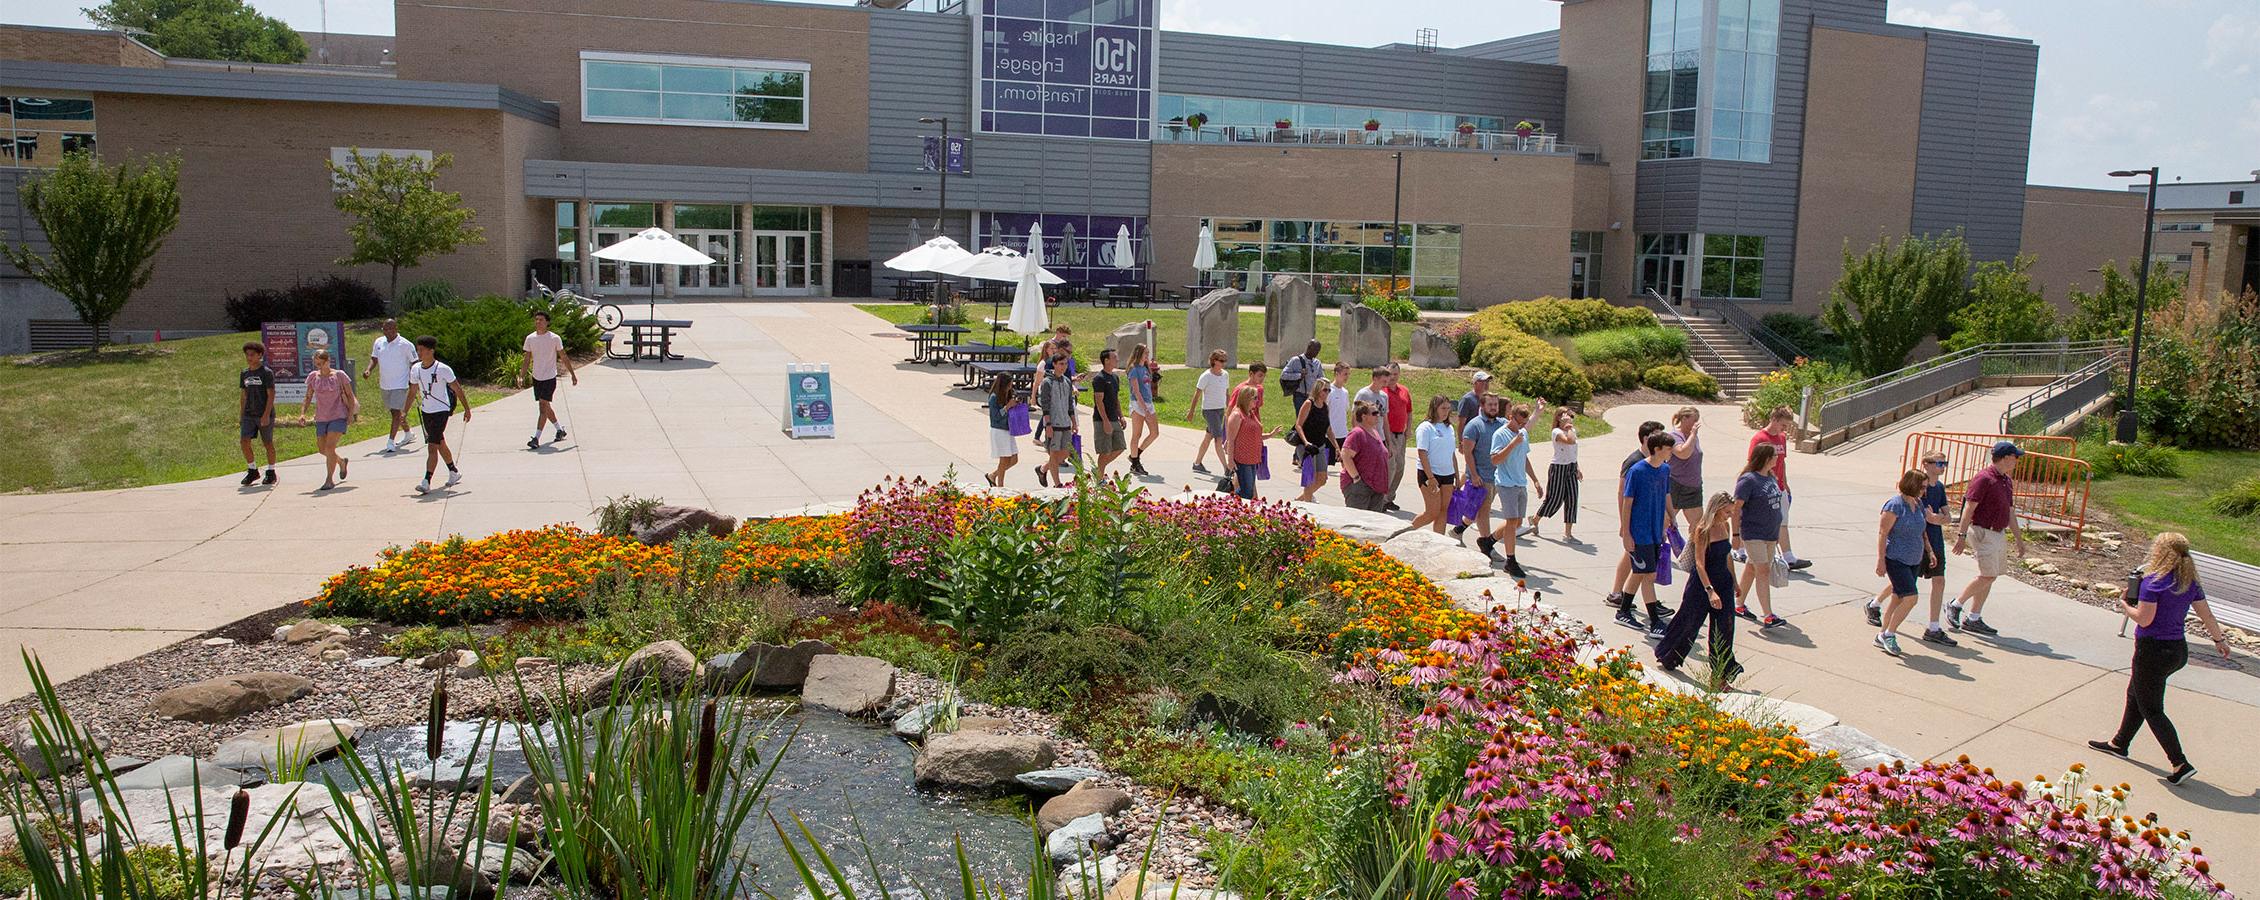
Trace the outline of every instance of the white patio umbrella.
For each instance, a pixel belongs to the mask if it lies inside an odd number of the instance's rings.
[[[664,229],[654,227],[646,229],[618,242],[594,251],[591,255],[598,259],[654,265],[701,266],[713,264],[714,259],[679,240]],[[647,307],[647,317],[655,317],[656,295],[660,274],[655,267],[651,281],[651,297]]]
[[[888,260],[884,264],[887,268],[912,273],[944,272],[946,266],[958,264],[970,259],[973,255],[948,236],[938,236]]]
[[[1113,246],[1114,265],[1118,268],[1125,269],[1133,269],[1136,265],[1136,256],[1127,224],[1119,225]]]
[[[1015,290],[1012,310],[1007,325],[1013,332],[1024,335],[1044,332],[1049,329],[1048,311],[1040,285],[1042,276],[1052,275],[1035,261],[1041,257],[1043,240],[1040,223],[1031,225],[1029,236],[1029,256],[1021,258],[1021,273]],[[1064,279],[1053,276],[1049,283],[1063,283]]]
[[[1205,223],[1199,231],[1198,240],[1192,263],[1194,268],[1203,272],[1214,269],[1217,264],[1217,257],[1215,243],[1210,227]]]
[[[1017,250],[1002,245],[987,247],[979,253],[969,255],[967,259],[931,270],[939,273],[991,281],[1017,282],[1022,279],[1025,269],[1033,269],[1040,284],[1062,284],[1066,280],[1029,259]],[[1032,233],[1040,234],[1040,228],[1032,228]]]

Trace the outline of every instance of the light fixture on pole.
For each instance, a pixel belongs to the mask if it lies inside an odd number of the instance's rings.
[[[1391,263],[1391,282],[1389,292],[1391,297],[1395,297],[1397,281],[1401,274],[1400,253],[1404,251],[1405,243],[1402,239],[1401,201],[1403,152],[1392,152],[1395,168],[1395,184],[1393,195],[1392,227],[1390,235]]]
[[[917,121],[922,124],[939,124],[940,132],[934,164],[939,180],[939,196],[937,204],[937,219],[935,233],[936,237],[946,235],[944,224],[947,195],[947,177],[949,165],[949,117],[922,117]]]
[[[2141,253],[2136,271],[2136,297],[2128,376],[2124,401],[2116,423],[2116,440],[2121,443],[2134,443],[2137,439],[2136,391],[2143,335],[2144,316],[2148,302],[2147,285],[2150,270],[2159,167],[2154,166],[2144,169],[2112,171],[2109,176],[2117,178],[2148,177],[2145,220]]]

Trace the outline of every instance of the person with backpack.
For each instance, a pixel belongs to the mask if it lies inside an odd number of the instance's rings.
[[[1280,380],[1283,391],[1290,400],[1290,409],[1300,410],[1313,387],[1324,376],[1324,366],[1318,358],[1322,344],[1314,339],[1307,342],[1302,355],[1291,357],[1282,365]]]
[[[444,461],[449,474],[441,488],[451,487],[461,481],[461,475],[446,440],[446,431],[453,413],[460,407],[466,426],[471,420],[472,414],[461,386],[452,368],[436,359],[437,339],[426,334],[415,339],[419,361],[410,367],[408,402],[419,410],[425,435],[427,462],[424,477],[415,489],[418,494],[428,493],[438,465]]]

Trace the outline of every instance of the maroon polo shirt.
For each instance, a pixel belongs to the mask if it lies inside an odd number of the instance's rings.
[[[1972,526],[1998,531],[2006,530],[2012,524],[2014,495],[2012,480],[1989,465],[1977,474],[1969,483],[1966,493],[1968,521]]]

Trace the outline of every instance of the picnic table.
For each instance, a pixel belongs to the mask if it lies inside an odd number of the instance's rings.
[[[971,378],[970,387],[985,388],[996,376],[1005,375],[1013,378],[1016,391],[1027,397],[1032,391],[1038,367],[1024,362],[998,361],[977,361],[965,363]]]
[[[662,361],[684,359],[683,355],[672,353],[671,342],[674,331],[689,329],[694,322],[688,320],[628,319],[621,322],[620,327],[628,329],[630,337],[626,342],[627,352],[607,351],[612,358],[633,360],[644,358],[646,350],[654,351],[654,358]]]
[[[935,349],[960,339],[961,335],[970,334],[970,328],[960,325],[916,324],[903,324],[895,327],[907,333],[913,347],[913,356],[904,361],[937,364],[944,361],[934,355]]]
[[[952,358],[965,368],[960,387],[981,387],[981,383],[976,380],[972,364],[980,362],[1022,362],[1030,351],[1024,346],[1010,346],[976,342],[953,344],[937,348],[940,353]]]
[[[1158,287],[1164,282],[1148,279],[1106,285],[1106,292],[1102,298],[1108,307],[1126,307],[1141,304],[1151,307],[1156,300],[1165,298],[1174,303],[1179,299],[1175,293]]]
[[[896,301],[931,302],[938,292],[940,286],[947,283],[946,279],[935,277],[905,276],[886,276],[889,281],[893,282]]]

